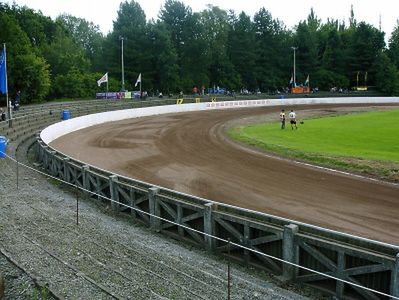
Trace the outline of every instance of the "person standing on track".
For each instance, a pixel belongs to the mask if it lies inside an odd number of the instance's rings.
[[[281,129],[285,129],[285,111],[283,108],[280,114],[281,125]]]
[[[289,117],[292,130],[294,129],[294,125],[296,130],[297,129],[296,114],[292,109],[290,113],[289,112]]]

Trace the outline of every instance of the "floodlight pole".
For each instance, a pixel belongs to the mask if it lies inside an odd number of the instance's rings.
[[[120,36],[119,38],[121,41],[121,61],[122,77],[122,91],[125,91],[125,87],[124,74],[124,37]]]
[[[293,56],[293,62],[294,60],[293,69],[293,77],[294,87],[296,87],[296,50],[299,48],[297,47],[292,47],[290,48],[294,51]]]

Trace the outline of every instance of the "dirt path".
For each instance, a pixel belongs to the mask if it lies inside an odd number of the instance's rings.
[[[284,160],[277,159],[260,152],[244,148],[227,140],[223,133],[227,125],[234,120],[246,118],[266,118],[269,113],[276,115],[280,107],[272,108],[240,109],[164,115],[128,120],[91,127],[67,135],[53,142],[52,146],[75,158],[120,174],[202,197],[305,222],[389,243],[399,245],[399,187],[391,185],[330,172]],[[325,106],[324,110],[331,110],[334,106]],[[301,110],[310,108],[304,106],[296,109]],[[311,109],[324,109],[313,105]]]

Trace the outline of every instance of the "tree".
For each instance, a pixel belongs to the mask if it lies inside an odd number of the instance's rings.
[[[5,41],[7,45],[7,63],[8,87],[11,98],[17,90],[22,90],[24,96],[22,99],[22,104],[31,102],[35,100],[41,100],[45,98],[49,91],[50,83],[48,66],[44,60],[44,59],[35,54],[28,37],[18,24],[16,19],[10,14],[1,13],[0,24],[1,31],[0,32],[0,40]]]
[[[195,86],[204,86],[209,84],[208,67],[210,63],[209,46],[206,42],[206,37],[204,25],[201,21],[201,15],[197,13],[193,14],[191,8],[187,7],[181,2],[173,0],[167,0],[159,15],[161,21],[165,24],[166,28],[170,34],[173,47],[177,56],[178,72],[178,86],[180,90],[191,90]]]
[[[57,17],[56,21],[64,27],[74,42],[82,48],[84,52],[86,58],[91,62],[92,68],[94,70],[102,71],[102,67],[103,53],[102,45],[104,37],[100,31],[98,25],[94,25],[93,23],[81,18],[78,18],[68,14],[64,14]]]
[[[227,49],[229,29],[228,16],[226,12],[218,7],[210,5],[208,5],[208,8],[201,13],[201,21],[204,26],[205,41],[209,46],[210,60],[209,69],[210,85],[225,87],[229,89],[235,89],[241,86],[241,79],[228,56]]]
[[[377,88],[381,91],[390,95],[394,95],[399,96],[399,71],[389,58],[385,52],[381,51],[377,56],[373,67],[375,75],[375,80]]]
[[[254,31],[256,35],[255,41],[256,59],[255,57],[256,65],[255,69],[257,85],[262,91],[275,91],[275,90],[288,85],[290,75],[292,72],[292,52],[290,48],[293,44],[290,33],[285,30],[284,24],[279,21],[273,19],[271,13],[264,8],[262,8],[254,15]]]
[[[248,17],[243,11],[237,18],[234,13],[231,14],[230,21],[231,30],[229,31],[228,54],[235,69],[241,76],[242,86],[253,91],[256,90],[257,86],[255,74],[256,56],[256,49],[255,34],[252,23],[249,16]]]
[[[399,69],[399,21],[397,21],[397,23],[392,33],[391,37],[389,41],[389,48],[388,55],[397,68]]]
[[[185,42],[188,33],[186,29],[186,26],[189,21],[190,16],[192,16],[192,10],[182,2],[174,0],[166,0],[164,5],[160,12],[159,16],[160,20],[164,23],[167,29],[171,35],[171,39],[175,49],[179,50]]]
[[[119,77],[118,75],[121,74],[121,52],[122,48],[121,37],[124,41],[124,64],[126,88],[130,89],[136,81],[138,74],[142,73],[143,78],[148,78],[151,71],[151,53],[147,50],[151,42],[147,33],[147,26],[146,17],[144,12],[138,3],[132,0],[131,2],[126,1],[121,3],[119,8],[117,17],[113,27],[113,32],[108,35],[104,47],[104,55],[107,59],[107,63],[104,66],[112,76]],[[143,80],[143,87],[146,88],[146,81]]]
[[[356,82],[356,74],[368,72],[369,76],[368,84],[372,86],[376,84],[372,67],[378,55],[385,45],[384,38],[384,33],[364,22],[360,22],[355,29],[349,42],[349,49],[347,59],[347,75],[354,86]]]
[[[344,46],[340,35],[338,31],[338,21],[329,21],[328,23],[322,26],[321,30],[322,42],[325,43],[319,47],[323,49],[321,57],[321,65],[323,69],[329,70],[337,73],[343,75],[345,74],[344,67],[344,54],[343,50]]]
[[[190,91],[195,86],[199,88],[217,86],[236,90],[247,88],[251,90],[272,91],[287,87],[293,72],[293,46],[297,46],[296,57],[297,83],[303,82],[309,74],[313,85],[326,90],[333,86],[348,87],[356,85],[357,73],[361,79],[368,73],[367,84],[376,86],[387,93],[396,93],[397,70],[399,66],[399,22],[389,41],[389,49],[385,50],[384,33],[370,25],[356,20],[352,6],[348,26],[342,21],[328,19],[326,23],[322,23],[312,8],[307,18],[290,30],[263,7],[252,18],[243,12],[237,15],[232,11],[226,11],[209,4],[205,10],[195,13],[180,0],[166,0],[159,14],[159,20],[147,22],[144,12],[136,0],[128,0],[121,3],[112,31],[104,37],[96,25],[84,19],[65,14],[60,16],[54,21],[41,13],[24,6],[0,4],[0,40],[7,42],[10,90],[23,89],[23,102],[52,97],[92,97],[96,91],[103,91],[104,87],[96,87],[96,81],[107,71],[109,75],[110,89],[120,89],[122,41],[124,45],[125,88],[132,89],[140,72],[143,79],[142,90],[167,92]]]
[[[322,54],[319,55],[319,38],[320,20],[316,16],[312,8],[306,22],[304,21],[300,22],[297,27],[294,39],[295,44],[298,48],[297,53],[297,66],[298,70],[299,78],[305,80],[306,74],[315,74],[318,70],[320,66],[320,57]]]
[[[160,22],[149,24],[149,36],[152,42],[150,49],[152,55],[151,62],[151,72],[149,73],[150,83],[146,86],[151,90],[157,90],[169,93],[175,91],[179,88],[178,84],[179,78],[177,60],[177,55],[173,47],[169,31],[166,28],[165,24]]]

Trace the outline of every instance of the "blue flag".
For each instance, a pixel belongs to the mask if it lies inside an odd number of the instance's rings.
[[[6,57],[5,50],[3,47],[3,49],[0,56],[0,92],[3,94],[7,94],[7,86],[6,61]]]

